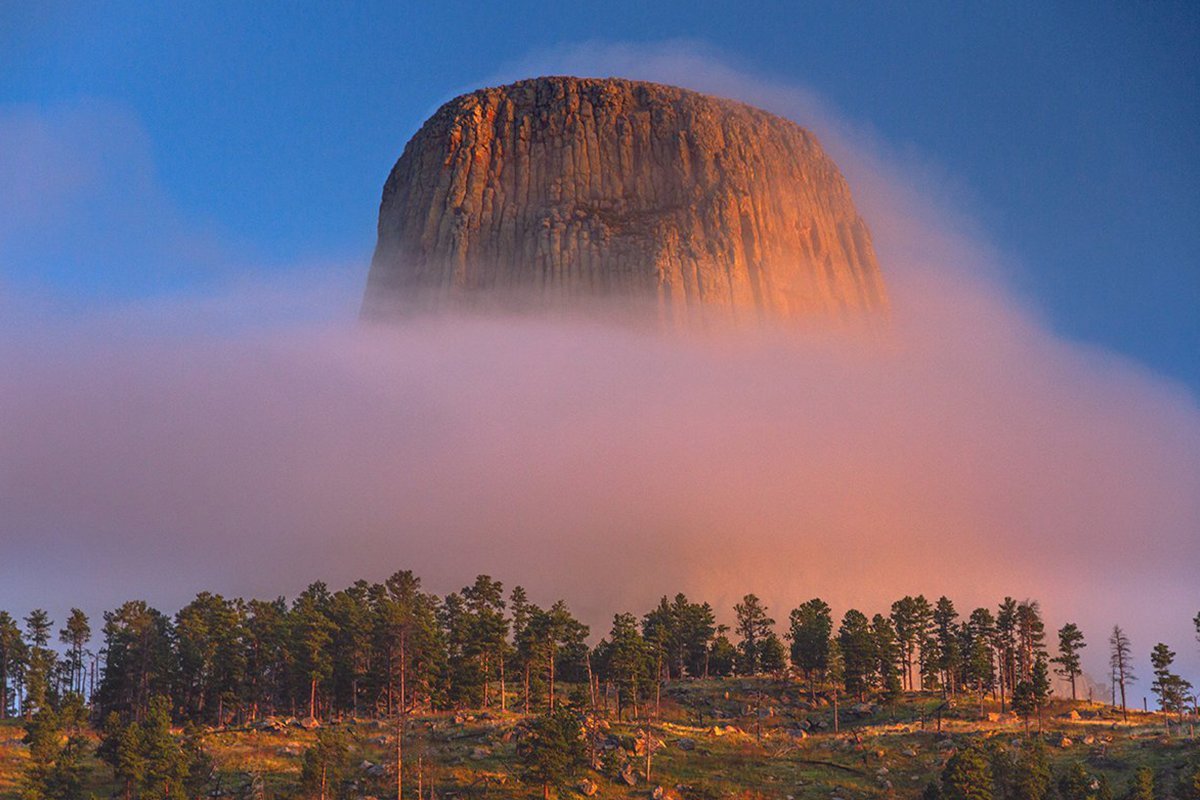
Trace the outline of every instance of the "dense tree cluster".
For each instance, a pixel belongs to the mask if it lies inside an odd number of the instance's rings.
[[[923,795],[924,800],[1115,800],[1156,800],[1160,798],[1179,798],[1183,800],[1200,797],[1200,765],[1178,765],[1185,769],[1169,768],[1157,772],[1146,766],[1130,771],[1127,786],[1113,788],[1104,772],[1091,770],[1081,761],[1068,761],[1053,769],[1045,741],[1039,737],[1032,737],[1010,744],[994,739],[978,741],[955,753],[947,762],[939,778],[928,786]]]
[[[1059,673],[1076,696],[1085,638],[1071,622],[1057,630],[1057,654],[1050,653],[1039,603],[1006,598],[993,608],[980,607],[963,616],[948,597],[903,596],[885,614],[849,609],[836,622],[829,604],[816,597],[791,610],[781,637],[768,608],[750,593],[733,607],[733,628],[718,624],[712,606],[677,593],[643,614],[617,613],[606,636],[589,647],[589,632],[562,600],[541,608],[518,586],[509,590],[487,575],[444,597],[426,591],[413,573],[401,570],[379,584],[360,581],[338,592],[315,582],[292,601],[230,599],[204,591],[171,617],[137,600],[105,613],[96,654],[88,616],[73,608],[53,647],[54,624],[43,610],[32,611],[20,624],[8,613],[0,612],[0,715],[62,709],[62,697],[86,697],[94,722],[115,716],[125,724],[146,722],[157,701],[173,720],[213,725],[240,723],[275,714],[321,718],[405,715],[417,709],[484,708],[539,713],[556,709],[560,683],[583,686],[586,703],[638,718],[657,706],[661,684],[667,680],[783,672],[791,666],[809,691],[891,700],[904,691],[922,690],[979,699],[990,696],[1030,720],[1038,719],[1049,694],[1051,669]],[[1190,684],[1171,670],[1175,654],[1162,643],[1151,654],[1155,692],[1162,710],[1180,714],[1195,702]],[[1133,678],[1130,642],[1118,626],[1110,638],[1114,702]]]
[[[543,608],[533,603],[520,585],[509,590],[486,574],[445,597],[426,592],[413,572],[399,571],[381,583],[358,582],[337,592],[315,582],[293,600],[243,600],[202,592],[172,617],[136,600],[104,614],[99,646],[93,652],[90,619],[73,608],[54,642],[54,622],[39,608],[19,621],[0,611],[0,716],[24,716],[30,756],[22,793],[27,800],[72,800],[81,796],[86,726],[95,724],[102,732],[97,755],[108,764],[125,797],[186,798],[200,794],[213,769],[200,744],[200,726],[242,724],[276,714],[324,719],[370,716],[391,720],[394,761],[389,773],[400,793],[406,718],[417,710],[490,709],[531,714],[520,751],[525,778],[544,789],[562,785],[589,756],[583,748],[581,708],[634,721],[649,734],[666,680],[792,673],[810,694],[831,697],[836,732],[839,695],[890,703],[905,691],[931,692],[983,703],[988,695],[1040,729],[1053,668],[1077,695],[1085,637],[1073,622],[1057,629],[1057,654],[1048,652],[1045,625],[1037,602],[1008,599],[962,616],[948,597],[903,596],[885,614],[849,609],[836,622],[830,605],[815,597],[791,610],[781,637],[768,607],[752,593],[733,606],[733,627],[719,624],[712,606],[677,593],[641,615],[617,613],[604,637],[589,647],[589,630],[561,600]],[[1052,777],[1037,743],[1011,750],[974,746],[956,754],[926,796],[967,800],[1036,800],[1057,794],[1063,800],[1107,800],[1106,789],[1078,769]],[[313,798],[343,797],[348,748],[337,728],[323,728],[303,759],[301,784]],[[1181,715],[1196,705],[1191,685],[1173,670],[1175,653],[1161,642],[1151,652],[1154,691],[1164,712]],[[1134,679],[1132,647],[1123,630],[1115,626],[1109,639],[1114,705]],[[1152,793],[1153,776],[1139,775],[1128,793],[1138,800]],[[178,722],[188,726],[182,739],[171,731]],[[653,747],[647,744],[645,772],[649,775]],[[570,704],[559,693],[572,686]]]

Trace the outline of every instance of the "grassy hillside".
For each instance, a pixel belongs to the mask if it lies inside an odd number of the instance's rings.
[[[758,678],[675,682],[664,687],[658,721],[651,723],[650,782],[645,781],[645,726],[599,713],[593,720],[591,742],[598,768],[581,771],[576,788],[564,791],[562,796],[609,798],[650,797],[658,786],[666,798],[811,798],[851,800],[918,796],[956,750],[982,737],[1008,746],[1025,734],[1023,723],[995,706],[968,699],[947,703],[939,696],[909,694],[890,707],[844,702],[839,709],[839,732],[833,732],[833,709],[823,697],[811,702],[802,688],[792,682]],[[523,731],[521,714],[480,713],[414,715],[409,719],[405,744],[405,796],[416,797],[419,761],[421,787],[439,797],[541,797],[541,788],[522,784],[516,750]],[[1056,766],[1077,760],[1094,776],[1107,775],[1117,797],[1123,796],[1136,768],[1147,765],[1168,779],[1182,776],[1197,763],[1197,743],[1186,728],[1167,737],[1159,714],[1132,713],[1127,724],[1109,706],[1055,700],[1043,717],[1043,734]],[[207,792],[213,797],[246,798],[261,794],[267,797],[298,796],[301,756],[317,735],[292,720],[274,719],[269,726],[207,731],[204,741],[217,766]],[[352,797],[394,797],[394,779],[387,771],[393,756],[390,724],[374,720],[347,720],[330,723],[351,732],[354,744]],[[17,797],[24,753],[19,723],[0,725],[0,797]],[[109,770],[93,758],[88,790],[100,798],[113,794]]]

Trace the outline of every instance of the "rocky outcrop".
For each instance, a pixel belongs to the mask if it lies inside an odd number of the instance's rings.
[[[851,313],[886,308],[886,296],[869,231],[854,207],[846,181],[811,133],[789,121],[750,106],[673,87],[625,80],[546,77],[469,93],[444,104],[411,139],[386,182],[381,203],[377,243],[364,302],[364,315],[376,317],[417,309],[498,303],[538,307],[575,306],[606,298],[626,306],[644,303],[665,319],[684,323],[714,316],[738,320]]]

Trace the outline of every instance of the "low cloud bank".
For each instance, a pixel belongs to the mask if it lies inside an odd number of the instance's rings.
[[[1159,640],[1171,642],[1192,677],[1200,677],[1190,620],[1200,607],[1200,410],[1189,392],[1117,356],[1060,338],[996,280],[998,259],[929,199],[924,172],[901,169],[833,121],[823,139],[843,166],[874,233],[894,304],[891,329],[880,337],[771,333],[702,337],[666,336],[594,322],[493,317],[425,318],[382,331],[345,322],[283,325],[296,303],[346,296],[316,278],[245,286],[195,302],[174,299],[70,316],[9,293],[0,328],[0,606],[22,614],[32,605],[100,611],[136,595],[172,611],[201,589],[244,595],[292,594],[317,577],[337,586],[411,567],[436,591],[455,590],[481,571],[528,587],[537,601],[564,597],[591,624],[604,629],[613,611],[647,609],[661,594],[685,591],[727,609],[746,591],[763,595],[780,623],[794,604],[819,594],[836,607],[881,611],[903,593],[948,594],[963,613],[1007,596],[1040,598],[1052,626],[1076,620],[1089,636],[1086,667],[1104,675],[1107,631],[1120,622],[1142,657]]]
[[[596,625],[615,609],[648,607],[659,594],[683,590],[727,606],[746,590],[768,597],[781,621],[789,607],[811,595],[875,610],[905,592],[949,593],[964,611],[1007,595],[1042,598],[1052,623],[1078,619],[1096,645],[1113,621],[1127,626],[1142,649],[1163,638],[1185,653],[1196,596],[1200,415],[1187,395],[1115,358],[1056,340],[986,287],[894,281],[895,329],[883,342],[747,334],[719,340],[665,337],[597,324],[478,318],[419,321],[390,331],[323,329],[228,337],[197,335],[164,339],[145,331],[89,325],[64,338],[49,330],[4,345],[2,527],[1,603],[10,608],[55,603],[110,607],[128,596],[144,596],[173,609],[199,589],[270,596],[319,577],[338,585],[412,566],[443,592],[484,571],[526,585],[544,600],[563,595]]]

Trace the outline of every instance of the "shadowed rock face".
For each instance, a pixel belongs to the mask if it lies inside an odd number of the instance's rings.
[[[841,316],[886,307],[886,296],[869,231],[855,209],[846,182],[811,133],[790,122],[753,107],[673,87],[625,80],[544,77],[466,94],[443,105],[409,142],[383,188],[377,243],[364,301],[364,315],[375,318],[416,310],[458,305],[518,304],[537,308],[573,307],[604,299],[651,309],[664,320],[684,324],[715,317],[739,321],[777,317]]]

